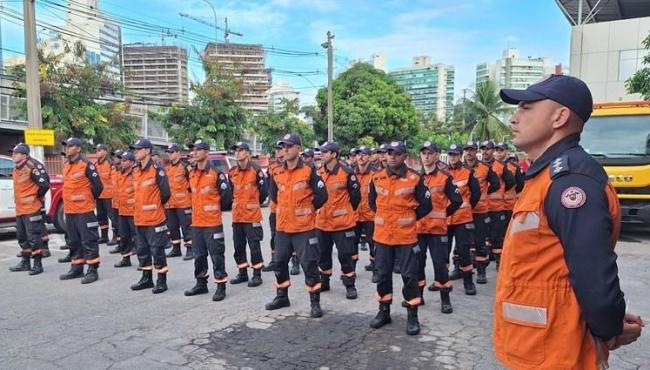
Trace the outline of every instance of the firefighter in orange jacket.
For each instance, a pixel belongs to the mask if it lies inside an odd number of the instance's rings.
[[[113,163],[109,156],[108,149],[104,144],[98,144],[95,148],[97,159],[95,163],[95,167],[99,176],[103,186],[103,190],[96,202],[96,207],[97,215],[100,231],[100,237],[98,241],[99,244],[104,244],[108,242],[109,218],[111,222],[113,231],[113,238],[117,238],[117,221],[112,212],[112,200],[114,193],[114,185],[111,176],[112,175]]]
[[[448,166],[439,161],[440,152],[438,146],[427,140],[420,148],[420,157],[422,165],[421,175],[430,194],[432,208],[431,212],[417,222],[417,233],[418,245],[421,249],[418,282],[420,297],[423,297],[423,290],[426,285],[425,272],[427,249],[431,255],[435,276],[433,285],[440,290],[441,298],[441,313],[452,313],[452,307],[449,295],[451,291],[452,284],[448,276],[447,264],[449,253],[449,246],[447,219],[453,216],[463,203],[463,199],[460,192],[448,170]],[[420,304],[425,304],[423,299]]]
[[[592,111],[592,96],[586,84],[577,78],[560,75],[553,75],[523,90],[503,89],[500,94],[504,102],[519,105],[511,119],[515,145],[528,153],[533,163],[526,173],[525,187],[514,209],[514,216],[508,229],[497,283],[494,312],[494,342],[497,358],[510,369],[606,369],[609,351],[633,342],[640,336],[644,324],[640,317],[627,312],[624,295],[620,288],[614,249],[619,233],[621,213],[615,191],[601,165],[579,146],[580,134]]]
[[[167,255],[168,258],[181,256],[181,241],[183,241],[186,248],[186,254],[182,260],[190,260],[194,258],[192,247],[191,230],[192,217],[191,198],[189,182],[189,175],[191,167],[181,159],[181,148],[176,144],[170,144],[165,150],[169,157],[169,164],[165,167],[169,180],[171,197],[166,205],[166,210],[167,224],[172,245],[172,249]]]
[[[520,194],[524,186],[524,176],[516,160],[508,157],[509,153],[508,144],[502,142],[496,144],[496,146],[494,155],[497,160],[505,164],[508,170],[513,174],[515,182],[515,186],[504,192],[504,203],[505,225],[508,226],[512,217],[512,212],[517,199],[518,194]]]
[[[341,279],[346,289],[346,299],[357,299],[357,294],[355,283],[356,275],[355,266],[358,255],[355,242],[356,214],[361,198],[359,184],[356,176],[348,165],[339,160],[340,150],[339,143],[332,141],[327,141],[320,146],[323,165],[317,172],[327,187],[328,200],[316,213],[316,226],[320,251],[320,257],[318,263],[321,274],[321,291],[329,291],[333,265],[332,258],[333,245],[336,244],[338,258],[341,265]]]
[[[119,195],[118,182],[121,175],[121,157],[125,154],[123,150],[117,148],[111,155],[112,162],[113,164],[111,170],[111,179],[114,189],[113,196],[111,200],[111,217],[116,220],[113,237],[107,244],[107,246],[116,246],[112,249],[108,252],[112,254],[120,253],[121,249],[120,240],[121,231],[118,229],[121,223],[119,215]]]
[[[20,142],[12,149],[12,157],[15,167],[12,174],[16,215],[16,236],[21,249],[21,260],[17,265],[10,268],[11,272],[29,271],[29,275],[36,275],[44,272],[41,261],[43,250],[43,235],[47,235],[46,229],[41,209],[44,205],[43,198],[49,190],[49,178],[43,165],[30,157],[30,147]],[[34,259],[33,268],[30,262],[30,258]]]
[[[66,146],[66,159],[63,172],[63,196],[68,242],[71,255],[71,268],[69,272],[60,276],[60,280],[66,280],[83,277],[81,284],[87,284],[98,280],[97,270],[100,262],[98,242],[98,222],[94,212],[96,206],[95,201],[101,195],[103,188],[102,183],[94,165],[81,156],[82,141],[77,138],[70,138],[62,144]],[[88,265],[87,274],[83,276],[84,264]]]
[[[310,296],[311,308],[310,317],[321,317],[323,313],[320,304],[320,294],[321,284],[318,268],[319,250],[315,224],[316,210],[320,209],[328,200],[328,193],[323,180],[319,177],[315,168],[305,165],[299,156],[302,146],[302,141],[299,135],[294,133],[285,135],[281,141],[284,149],[284,164],[273,172],[269,190],[271,200],[277,203],[276,263],[275,268],[277,293],[273,301],[265,305],[268,311],[290,306],[288,295],[288,289],[291,284],[289,277],[288,264],[292,251],[296,252],[305,275],[305,284]]]
[[[387,168],[374,174],[370,184],[369,205],[376,212],[374,236],[378,278],[376,298],[379,302],[379,312],[370,323],[371,327],[377,329],[391,322],[390,311],[393,296],[392,273],[397,259],[401,265],[400,271],[404,285],[402,290],[408,315],[406,331],[407,335],[417,335],[420,329],[417,314],[421,299],[418,283],[421,249],[417,242],[417,221],[432,211],[431,196],[421,176],[406,166],[405,161],[408,155],[406,145],[400,141],[392,141],[387,149]]]
[[[275,241],[277,217],[276,212],[277,204],[271,199],[269,199],[269,227],[271,232],[270,243],[272,257],[270,262],[261,270],[265,272],[274,271],[275,265]],[[280,142],[278,141],[275,145],[275,150],[274,155],[275,161],[269,164],[267,172],[269,185],[276,169],[280,168],[284,162],[284,151]]]
[[[454,185],[458,187],[462,197],[463,202],[458,211],[449,217],[448,222],[448,240],[450,248],[455,238],[455,245],[453,257],[455,265],[459,267],[463,280],[464,290],[467,295],[476,295],[476,288],[473,282],[473,263],[470,249],[474,242],[476,228],[472,212],[472,208],[476,207],[481,197],[481,190],[479,182],[475,176],[473,170],[465,166],[461,161],[462,147],[458,144],[453,144],[448,148],[449,172],[453,178]],[[484,278],[485,273],[485,269],[482,269]],[[481,281],[480,276],[476,281]]]
[[[473,171],[474,177],[478,180],[481,194],[477,203],[473,206],[472,211],[475,229],[474,238],[473,242],[475,255],[474,261],[477,269],[477,283],[482,284],[487,283],[486,273],[486,269],[489,263],[488,250],[490,235],[490,225],[492,221],[488,212],[488,196],[499,189],[500,183],[498,176],[492,171],[491,167],[482,162],[477,159],[478,143],[469,140],[463,148],[464,158],[463,165]],[[453,260],[454,269],[450,275],[450,279],[456,280],[461,278],[460,266],[460,262],[457,258]]]
[[[113,266],[118,268],[131,266],[131,257],[135,252],[135,237],[136,231],[134,221],[135,199],[134,177],[133,173],[136,163],[134,154],[130,152],[125,153],[121,151],[117,153],[120,160],[120,173],[115,177],[116,183],[117,201],[119,220],[119,225],[118,229],[120,233],[119,245],[118,246],[122,259]]]
[[[261,168],[251,161],[251,153],[249,145],[243,142],[239,142],[231,147],[234,152],[238,165],[230,169],[229,174],[230,185],[233,190],[232,225],[233,229],[234,257],[239,270],[237,277],[231,281],[231,285],[247,282],[249,287],[256,287],[263,283],[261,274],[264,263],[260,244],[263,239],[262,217],[261,206],[268,195],[268,178]],[[247,259],[246,248],[247,242],[250,249],[250,265]],[[250,267],[254,271],[251,280],[249,281],[247,269]]]
[[[489,216],[491,220],[490,225],[490,245],[492,254],[496,263],[497,271],[499,267],[505,231],[507,227],[505,209],[505,193],[515,186],[515,180],[514,176],[508,169],[506,163],[495,159],[494,154],[495,146],[493,142],[488,140],[481,144],[483,162],[491,167],[494,173],[496,173],[499,179],[499,188],[494,192],[488,194],[488,204]]]
[[[164,207],[171,195],[167,176],[162,166],[153,162],[151,155],[153,146],[148,139],[141,138],[132,146],[137,164],[133,172],[135,202],[134,207],[134,223],[136,231],[136,240],[139,268],[142,272],[142,278],[130,288],[136,291],[151,288],[154,295],[167,291],[167,274],[169,270],[165,253],[165,248],[169,241],[167,233],[166,219]],[[153,276],[154,269],[157,273],[157,279],[154,287]]]
[[[210,163],[208,156],[210,148],[208,142],[198,139],[191,146],[196,165],[190,173],[190,184],[192,195],[192,238],[195,257],[194,262],[194,275],[196,279],[196,286],[184,292],[186,296],[191,296],[208,293],[207,282],[209,275],[207,258],[209,253],[213,266],[213,275],[217,288],[212,298],[213,302],[225,299],[228,276],[225,267],[225,238],[222,219],[222,212],[230,210],[232,206],[232,192],[226,176]]]
[[[373,238],[374,230],[374,221],[375,213],[369,206],[368,199],[370,182],[374,173],[381,169],[371,163],[371,157],[377,155],[369,148],[362,144],[358,151],[358,158],[356,170],[356,175],[360,186],[361,200],[357,212],[357,232],[360,237],[361,244],[365,242],[368,246],[370,263],[364,267],[366,271],[372,272],[372,282],[376,283],[378,278],[376,273],[375,256],[375,247]],[[365,235],[365,241],[362,240]]]

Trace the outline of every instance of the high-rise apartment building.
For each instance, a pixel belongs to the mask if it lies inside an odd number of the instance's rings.
[[[293,87],[290,82],[285,80],[281,80],[273,84],[271,88],[267,91],[269,107],[273,109],[273,111],[277,112],[283,110],[283,99],[292,100],[299,99],[299,93]]]
[[[494,82],[498,88],[505,88],[524,89],[538,81],[548,74],[554,73],[555,69],[555,65],[551,63],[549,59],[544,57],[529,58],[520,58],[519,50],[511,48],[503,51],[502,58],[497,60],[493,63],[482,63],[477,65],[476,70],[476,83],[478,84],[490,79]]]

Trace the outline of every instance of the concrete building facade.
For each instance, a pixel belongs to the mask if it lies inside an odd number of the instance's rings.
[[[497,88],[507,88],[524,89],[543,78],[544,76],[555,72],[555,65],[551,64],[550,59],[543,57],[534,57],[521,58],[518,49],[510,48],[503,51],[502,57],[493,63],[482,63],[477,65],[476,70],[476,83],[478,84],[486,81],[490,79],[495,82]]]
[[[283,109],[282,99],[290,100],[299,99],[299,93],[293,87],[290,82],[285,80],[281,80],[273,84],[271,88],[267,92],[269,102],[269,106],[273,111],[277,112]]]

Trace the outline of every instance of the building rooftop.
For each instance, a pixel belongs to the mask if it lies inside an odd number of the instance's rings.
[[[650,17],[650,5],[648,0],[554,0],[572,25],[605,22],[626,19],[646,17]],[[579,14],[580,3],[582,3],[582,15]]]

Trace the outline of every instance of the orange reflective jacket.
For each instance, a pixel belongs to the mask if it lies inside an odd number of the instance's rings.
[[[268,170],[269,182],[273,175],[276,170],[282,166],[278,162],[274,162],[268,166]],[[276,213],[277,205],[273,200],[269,200],[269,209],[271,213]]]
[[[100,178],[103,185],[103,190],[98,199],[109,199],[113,197],[114,193],[114,185],[111,176],[113,165],[109,158],[104,160],[95,162],[95,166]]]
[[[45,169],[42,164],[29,157],[24,163],[14,168],[12,177],[13,181],[14,196],[16,216],[28,215],[38,213],[44,205],[41,197],[46,194],[49,187],[49,178],[46,173]]]
[[[95,210],[96,204],[95,200],[103,190],[103,185],[93,164],[80,156],[73,161],[66,160],[63,172],[63,190],[64,212],[67,214],[78,214],[92,212]]]
[[[481,192],[480,200],[472,210],[473,214],[483,214],[488,212],[488,191],[489,183],[488,178],[490,169],[484,162],[476,161],[475,165],[471,166],[466,163],[465,165],[472,169],[473,169],[475,178],[478,180]]]
[[[170,196],[169,183],[165,171],[160,165],[156,164],[150,159],[145,166],[139,165],[133,169],[133,174],[135,194],[134,225],[139,226],[156,226],[165,222],[166,218],[164,210],[164,205],[168,200]]]
[[[508,190],[505,190],[504,195],[504,206],[505,210],[513,210],[517,199],[517,191],[515,186],[514,186]],[[507,168],[511,173],[516,174],[517,168],[515,164],[507,162]]]
[[[267,179],[265,174],[258,166],[250,162],[244,170],[238,166],[231,168],[229,172],[229,179],[233,193],[233,207],[232,212],[233,222],[240,223],[258,223],[262,221],[261,203],[267,198]]]
[[[356,172],[360,187],[361,199],[359,206],[357,210],[358,221],[363,222],[374,221],[375,216],[375,212],[370,208],[368,203],[368,199],[370,184],[372,177],[373,173],[378,170],[370,164],[369,164],[363,172],[358,165]]]
[[[505,190],[505,183],[503,179],[503,174],[505,167],[503,163],[499,161],[494,160],[491,165],[492,170],[498,175],[500,184],[498,190],[488,195],[488,208],[490,212],[497,212],[505,210],[504,196]]]
[[[119,182],[119,178],[121,175],[121,170],[119,166],[114,164],[111,168],[111,181],[113,185],[114,189],[114,191],[112,199],[112,208],[117,209],[119,208],[119,188],[118,190]]]
[[[451,167],[448,170],[453,179],[453,182],[460,191],[463,202],[457,211],[448,218],[448,225],[459,225],[473,222],[473,217],[470,199],[471,193],[469,183],[473,171],[462,165],[457,168]]]
[[[323,180],[327,189],[328,199],[326,203],[317,211],[316,220],[316,228],[325,231],[340,231],[350,229],[356,226],[356,214],[354,209],[360,200],[359,185],[351,169],[346,165],[341,163],[337,163],[332,170],[328,170],[325,165],[318,169],[318,174]]]
[[[189,180],[189,171],[188,166],[181,161],[179,161],[175,164],[171,163],[165,168],[168,176],[171,196],[166,205],[167,208],[179,208],[183,209],[191,207],[191,200]]]
[[[424,183],[427,187],[431,195],[432,210],[428,215],[417,221],[417,234],[426,234],[447,235],[447,206],[451,203],[445,192],[447,183],[450,176],[448,172],[436,168],[434,171],[422,175],[424,179]]]
[[[118,204],[118,212],[120,216],[133,216],[135,208],[135,192],[133,174],[133,168],[121,171],[117,176]]]
[[[225,175],[221,173],[208,162],[203,170],[196,167],[190,172],[190,184],[192,192],[192,226],[197,227],[215,227],[222,226],[222,206],[225,206],[224,200],[227,200],[227,208],[231,207],[232,197],[230,187]]]

